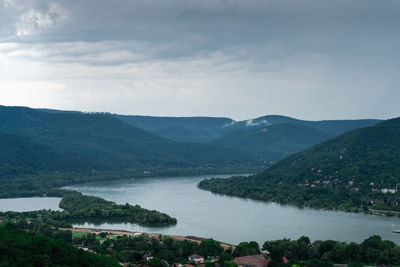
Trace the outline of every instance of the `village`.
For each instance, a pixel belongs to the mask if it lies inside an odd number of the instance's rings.
[[[213,245],[218,244],[225,253],[222,253],[221,256],[215,255],[209,255],[205,256],[195,253],[189,255],[181,261],[176,261],[172,262],[167,259],[158,258],[149,251],[145,251],[139,260],[140,263],[127,261],[119,261],[121,266],[133,266],[137,267],[142,266],[147,266],[152,267],[157,266],[190,267],[221,266],[221,261],[220,257],[224,258],[222,262],[227,266],[252,267],[266,267],[271,261],[267,251],[256,251],[257,253],[252,255],[240,256],[234,257],[230,256],[237,247],[227,244],[213,241]],[[179,236],[175,235],[169,236],[162,236],[161,234],[151,233],[132,232],[123,230],[100,229],[88,228],[58,228],[62,231],[72,231],[74,239],[78,240],[83,237],[95,238],[98,243],[103,244],[111,239],[126,238],[141,238],[145,237],[146,240],[152,242],[158,241],[161,243],[171,240],[179,242],[183,242],[194,243],[201,247],[202,242],[207,242],[207,239],[193,236]],[[98,254],[95,250],[96,245],[84,242],[82,238],[82,244],[74,244],[78,248],[91,253]],[[286,263],[289,261],[285,258],[282,260]],[[111,252],[112,248],[107,251]],[[111,254],[107,254],[106,255],[111,256]],[[206,254],[210,253],[202,253]]]

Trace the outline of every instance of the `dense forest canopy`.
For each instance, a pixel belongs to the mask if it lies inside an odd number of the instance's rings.
[[[22,107],[10,107],[0,106],[0,180],[2,184],[0,191],[0,197],[30,196],[48,194],[53,194],[54,188],[71,184],[91,181],[153,176],[168,176],[191,175],[218,173],[241,173],[263,168],[266,163],[263,158],[251,153],[209,144],[183,143],[174,142],[162,137],[124,122],[110,114],[102,113],[88,113],[39,110]]]
[[[0,261],[2,266],[87,266],[113,266],[115,267],[120,266],[116,260],[110,257],[97,255],[92,253],[88,253],[62,241],[54,240],[32,232],[28,232],[20,230],[15,226],[11,224],[0,226]]]
[[[63,157],[64,166],[75,170],[90,169],[105,170],[127,168],[148,168],[156,166],[163,168],[219,168],[239,166],[255,167],[263,164],[262,159],[247,152],[210,145],[186,143],[177,143],[124,122],[109,114],[101,113],[57,112],[48,112],[22,107],[8,107],[0,106],[0,133],[7,133],[22,136],[28,138],[33,142],[39,143],[50,148],[59,155]],[[6,154],[6,148],[1,150]]]
[[[265,241],[261,247],[256,241],[242,242],[235,246],[222,247],[220,242],[210,239],[204,239],[200,242],[188,240],[180,240],[173,237],[160,235],[151,237],[146,234],[131,236],[124,235],[116,236],[107,232],[74,234],[70,231],[59,230],[34,222],[30,224],[20,222],[16,225],[8,223],[0,227],[0,258],[3,264],[7,263],[12,266],[23,266],[29,264],[36,266],[54,265],[105,266],[115,266],[116,261],[155,267],[160,266],[166,267],[175,263],[190,264],[189,256],[195,254],[201,255],[205,258],[207,266],[212,267],[218,266],[229,267],[237,266],[233,258],[259,254],[263,252],[268,253],[263,257],[272,259],[269,266],[290,266],[294,264],[302,266],[333,266],[333,264],[350,264],[350,266],[379,265],[400,265],[400,247],[391,241],[384,240],[378,235],[371,236],[360,243],[348,243],[331,240],[317,240],[312,242],[308,237],[302,236],[295,240],[286,239]],[[80,249],[74,248],[71,244],[80,247],[90,248],[93,253],[87,253]]]
[[[238,177],[227,179],[214,179],[202,181],[199,186],[212,192],[277,202],[281,203],[332,209],[363,210],[378,209],[400,211],[398,186],[400,177],[400,167],[398,163],[400,159],[400,117],[377,124],[373,126],[364,128],[353,131],[327,141],[308,150],[290,156],[280,161],[265,171],[249,177]]]
[[[119,205],[113,202],[105,200],[101,198],[92,196],[86,196],[74,191],[65,191],[59,205],[64,210],[60,211],[43,210],[24,212],[0,212],[0,219],[5,220],[10,220],[15,221],[24,220],[44,222],[55,227],[72,227],[71,224],[82,221],[89,221],[96,222],[100,221],[107,222],[125,222],[136,223],[142,225],[160,226],[161,225],[167,226],[176,224],[177,220],[165,214],[158,211],[145,209],[137,205],[131,205],[127,203],[123,205]]]
[[[346,132],[359,128],[369,126],[376,124],[380,120],[336,120],[314,121],[306,121],[278,115],[271,115],[243,121],[236,121],[226,118],[198,117],[162,117],[115,115],[114,116],[126,122],[172,140],[183,142],[192,142],[209,143],[229,148],[237,149],[254,153],[262,156],[268,161],[275,161],[294,153],[311,147],[322,142]]]

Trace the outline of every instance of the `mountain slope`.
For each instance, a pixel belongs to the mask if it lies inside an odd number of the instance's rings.
[[[283,123],[247,130],[240,130],[229,133],[222,136],[213,141],[212,143],[217,145],[254,152],[264,156],[268,159],[273,160],[277,160],[294,153],[311,147],[316,144],[320,143],[333,137],[327,133],[320,130],[298,124],[288,123]]]
[[[278,115],[269,115],[250,120],[237,122],[231,125],[231,128],[238,129],[260,127],[264,127],[269,125],[288,124],[288,123],[301,125],[320,130],[332,136],[336,136],[356,129],[374,125],[381,120],[370,119],[348,120],[331,120],[313,121],[301,120],[289,117]]]
[[[38,168],[47,169],[53,169],[62,166],[62,157],[56,153],[49,147],[40,144],[25,137],[15,135],[2,133],[0,131],[0,176],[7,176],[15,174],[19,172],[29,173]]]
[[[198,117],[163,117],[141,116],[113,115],[117,118],[130,124],[155,133],[175,141],[182,142],[189,142],[208,143],[225,132],[224,125],[228,125],[234,121],[228,118]]]
[[[113,115],[126,122],[170,139],[178,141],[208,143],[251,152],[264,156],[268,160],[278,160],[288,155],[311,147],[314,145],[351,130],[376,124],[380,120],[337,120],[315,121],[305,121],[283,116],[275,115],[264,116],[255,119],[240,121],[236,121],[226,118],[196,117],[161,117],[139,116],[131,116]]]
[[[114,258],[104,256],[100,256],[93,253],[86,252],[60,240],[54,240],[35,233],[19,230],[15,225],[9,224],[0,225],[0,261],[3,266],[116,266],[120,266]]]
[[[393,194],[389,193],[384,189],[396,189],[400,181],[400,129],[400,118],[382,122],[374,126],[358,129],[327,141],[310,149],[285,158],[262,173],[246,178],[217,179],[201,181],[200,187],[214,192],[277,202],[316,207],[348,209],[359,209],[368,210],[368,208],[392,210],[400,211],[398,204],[400,198],[399,191]]]
[[[21,107],[6,107],[0,106],[0,132],[23,136],[41,145],[50,147],[53,152],[67,159],[73,159],[80,164],[70,167],[84,166],[88,169],[98,169],[103,170],[107,169],[134,168],[189,168],[208,167],[223,168],[227,166],[233,166],[238,158],[243,159],[242,163],[250,167],[261,164],[260,158],[241,151],[214,146],[199,144],[182,144],[173,142],[167,139],[124,122],[108,114],[99,113],[89,114],[74,112],[47,112]],[[219,162],[215,164],[214,155],[219,155]],[[8,155],[4,150],[3,154]],[[190,157],[187,155],[193,152]]]

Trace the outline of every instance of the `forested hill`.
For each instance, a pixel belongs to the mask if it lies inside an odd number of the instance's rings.
[[[320,130],[332,136],[336,136],[356,129],[374,125],[381,121],[374,119],[366,119],[344,120],[326,120],[316,121],[302,120],[285,116],[277,115],[268,115],[251,120],[238,122],[233,124],[232,127],[237,128],[243,128],[243,126],[264,127],[269,125],[288,124],[294,124],[301,125],[309,127]]]
[[[343,135],[316,146],[311,149],[291,156],[283,160],[257,176],[262,179],[275,179],[287,183],[306,183],[306,180],[310,183],[315,180],[328,179],[338,179],[346,183],[353,180],[356,185],[368,184],[372,182],[381,187],[392,188],[400,181],[400,166],[398,163],[400,160],[400,117],[380,123],[375,126],[368,127],[356,130]]]
[[[0,106],[0,131],[28,136],[46,140],[53,140],[61,138],[66,138],[70,139],[74,138],[80,140],[85,139],[89,140],[94,138],[99,139],[112,137],[116,139],[133,141],[136,143],[164,143],[170,141],[155,134],[129,124],[124,123],[110,115],[105,113],[58,112],[45,112],[25,107],[10,107]]]
[[[109,114],[112,116],[133,126],[138,127],[175,142],[211,144],[227,148],[240,150],[252,153],[264,158],[266,162],[274,162],[294,153],[310,148],[315,145],[346,132],[359,128],[373,125],[379,122],[379,120],[368,119],[354,120],[337,120],[307,121],[279,115],[270,115],[242,121],[236,121],[232,119],[223,117],[164,117]],[[40,109],[42,111],[53,114],[68,113],[80,114],[74,111],[67,111]]]
[[[165,117],[143,116],[121,115],[113,115],[117,118],[136,126],[173,140],[177,141],[206,143],[217,142],[218,138],[224,139],[224,134],[229,135],[237,132],[240,139],[244,137],[239,134],[249,131],[253,131],[257,129],[262,129],[266,127],[284,124],[293,126],[292,132],[296,131],[297,128],[301,126],[312,128],[321,131],[328,137],[333,137],[352,130],[359,128],[373,125],[379,122],[379,120],[366,119],[362,120],[335,120],[311,121],[301,120],[289,117],[277,115],[273,115],[263,116],[258,118],[240,121],[236,121],[229,118],[207,117]],[[282,131],[283,139],[291,138],[285,135],[286,131]],[[230,146],[235,143],[232,143],[227,145]],[[318,143],[314,141],[313,145]],[[262,142],[260,145],[264,145]]]
[[[262,155],[269,160],[276,161],[294,153],[310,148],[315,145],[346,132],[362,127],[370,126],[376,124],[379,120],[338,120],[310,121],[300,120],[288,117],[276,115],[270,115],[251,120],[232,123],[225,128],[230,128],[230,132],[223,134],[211,143],[226,147],[248,151]]]
[[[218,138],[212,142],[214,144],[227,147],[250,151],[260,154],[271,160],[277,160],[289,155],[309,148],[316,144],[323,142],[333,137],[333,136],[321,130],[299,124],[287,123],[283,123],[281,124],[274,124],[260,128],[254,128],[250,129],[233,131]]]
[[[126,122],[173,140],[179,141],[208,143],[229,148],[243,150],[263,156],[268,161],[276,161],[296,152],[302,151],[322,142],[346,132],[359,128],[373,125],[379,122],[379,120],[337,120],[313,121],[307,121],[279,115],[270,115],[248,120],[241,121],[237,121],[227,118],[199,117],[162,117],[140,116],[131,116],[113,115]]]
[[[0,176],[7,176],[19,173],[20,172],[28,173],[39,168],[46,170],[60,168],[64,165],[64,160],[62,156],[54,152],[51,147],[46,146],[33,141],[28,138],[16,135],[0,133]]]
[[[100,256],[93,253],[86,252],[62,241],[57,241],[32,232],[27,232],[19,229],[10,223],[5,225],[0,225],[0,258],[1,266],[111,266],[120,266],[117,261],[113,258],[105,256]]]
[[[400,181],[400,123],[400,117],[382,122],[374,126],[358,129],[327,141],[310,149],[285,158],[263,172],[248,178],[214,179],[201,182],[199,187],[215,192],[270,201],[317,207],[348,209],[353,208],[369,208],[393,210],[400,210],[398,203],[400,196],[399,192],[394,193]],[[387,189],[393,189],[388,192]]]
[[[128,168],[132,170],[141,169],[142,173],[147,170],[162,169],[180,169],[191,168],[195,170],[205,169],[217,172],[221,170],[228,172],[242,167],[250,169],[257,168],[263,164],[262,158],[246,152],[220,147],[213,145],[185,143],[177,143],[124,122],[109,114],[99,113],[90,114],[77,112],[53,112],[37,110],[23,107],[8,107],[0,106],[0,133],[8,137],[0,142],[0,173],[12,173],[18,168],[18,173],[30,171],[53,170],[91,171],[122,170]],[[176,170],[173,174],[180,173]]]
[[[230,129],[224,126],[229,125],[234,121],[228,118],[208,117],[163,117],[145,116],[123,115],[113,115],[117,118],[128,123],[176,141],[187,142],[209,143],[210,142],[224,133],[230,131]]]

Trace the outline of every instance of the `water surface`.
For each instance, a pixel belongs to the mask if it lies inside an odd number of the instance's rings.
[[[137,179],[90,183],[66,187],[86,194],[97,196],[122,204],[128,203],[137,204],[148,209],[155,209],[166,213],[178,219],[177,226],[157,228],[145,227],[134,224],[81,224],[75,226],[105,228],[179,235],[193,235],[203,237],[213,237],[214,239],[234,244],[244,241],[255,240],[261,244],[265,241],[284,238],[296,239],[303,235],[307,235],[313,240],[324,240],[328,239],[360,242],[371,235],[376,234],[400,244],[400,234],[392,234],[392,229],[400,229],[400,219],[396,217],[388,217],[341,212],[318,210],[306,208],[302,209],[291,206],[284,206],[276,204],[218,195],[197,188],[197,184],[203,179],[211,176],[200,176],[196,177],[146,178]],[[212,176],[214,177],[227,177],[225,176]]]
[[[0,212],[12,211],[23,212],[28,211],[32,211],[45,209],[56,210],[61,210],[59,207],[59,203],[61,200],[61,198],[49,197],[34,197],[30,198],[18,198],[4,199],[0,199]]]

